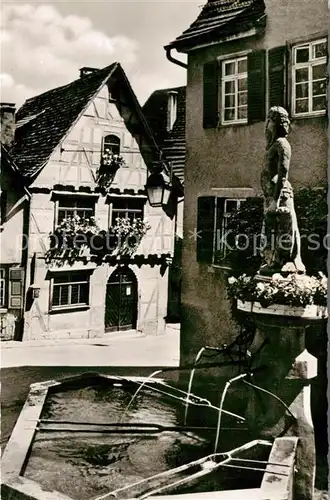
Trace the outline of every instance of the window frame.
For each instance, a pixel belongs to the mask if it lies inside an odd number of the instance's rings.
[[[147,199],[146,197],[139,197],[131,196],[133,197],[128,197],[124,195],[119,197],[111,197],[111,194],[108,199],[109,207],[109,227],[113,227],[115,223],[114,212],[121,212],[126,214],[131,213],[141,212],[141,217],[135,217],[144,220],[144,210]],[[135,201],[136,203],[138,200],[141,206],[141,209],[133,208],[113,208],[116,201],[122,203],[124,200],[129,206],[129,202]],[[130,218],[128,217],[122,217],[125,218]]]
[[[50,286],[50,293],[49,312],[63,312],[67,311],[76,310],[88,309],[90,306],[90,273],[86,273],[85,271],[71,271],[64,273],[58,273],[58,275],[52,276]],[[72,291],[72,285],[80,285],[82,284],[87,285],[87,293],[88,297],[86,302],[71,303]],[[69,287],[68,296],[68,303],[64,304],[54,305],[54,287],[63,287],[65,286]],[[58,283],[54,283],[56,279],[62,277],[60,276],[64,274],[68,275],[77,274],[81,274],[85,279],[70,281],[63,281]]]
[[[4,267],[0,267],[0,305],[0,309],[7,309],[8,305],[7,288],[7,269]],[[1,299],[1,295],[3,295],[3,299]]]
[[[222,267],[218,260],[223,261],[226,257],[227,253],[227,249],[225,244],[221,241],[223,236],[225,233],[228,224],[228,220],[233,212],[226,212],[226,206],[228,202],[236,202],[236,210],[241,210],[242,203],[246,202],[247,198],[241,198],[225,197],[215,196],[215,206],[214,229],[214,236],[212,254],[212,265]],[[217,221],[217,208],[219,199],[223,201],[223,211],[221,217],[221,221]],[[219,252],[219,256],[215,257],[217,252]],[[220,249],[217,248],[220,243]]]
[[[113,142],[114,143],[109,142],[109,146],[111,146],[111,154],[117,155],[120,156],[121,148],[121,138],[117,135],[113,133],[108,133],[102,137],[102,144],[101,155],[105,155],[106,141],[109,138],[114,138],[117,140]],[[118,148],[118,152],[113,152],[112,146],[116,146]]]
[[[237,53],[236,55],[232,54],[232,55],[221,59],[219,62],[221,66],[220,75],[221,73],[221,83],[219,87],[221,93],[219,101],[220,101],[220,125],[226,126],[227,125],[241,125],[248,124],[248,57],[249,51],[244,53]],[[233,94],[235,99],[235,116],[234,120],[225,120],[225,99],[226,95],[225,90],[225,86],[228,81],[235,81],[235,93]],[[244,105],[247,111],[247,115],[245,119],[240,119],[237,117],[239,108],[238,103],[238,80],[246,78],[246,88],[245,92],[247,97],[246,105]],[[225,68],[226,64],[235,62],[235,73],[230,75],[225,75]],[[238,74],[238,62],[246,60],[246,71]]]
[[[291,80],[292,84],[291,89],[291,100],[292,98],[291,112],[293,118],[302,118],[307,117],[322,116],[326,114],[326,109],[313,111],[312,109],[313,103],[313,94],[312,90],[313,82],[312,68],[319,65],[325,64],[327,68],[327,59],[327,55],[317,58],[313,58],[313,46],[323,43],[329,44],[326,35],[312,40],[306,40],[295,43],[291,45]],[[302,69],[304,68],[308,68],[308,111],[299,113],[296,112],[296,69]],[[296,63],[296,57],[297,49],[308,48],[309,50],[309,58],[307,62]],[[326,84],[325,94],[318,94],[325,97],[327,103],[327,83]],[[327,81],[327,69],[323,80]]]
[[[96,205],[97,200],[93,197],[83,196],[65,196],[57,198],[55,204],[55,217],[54,224],[55,228],[61,224],[61,221],[59,221],[59,214],[61,210],[72,211],[74,212],[73,217],[77,215],[79,216],[79,212],[86,211],[90,211],[91,213],[89,217],[95,217]],[[94,208],[72,206],[74,207],[65,206],[64,202],[69,200],[73,201],[76,206],[79,201],[90,201],[91,205],[92,203]],[[66,216],[64,219],[68,217]],[[82,217],[85,218],[86,216]]]

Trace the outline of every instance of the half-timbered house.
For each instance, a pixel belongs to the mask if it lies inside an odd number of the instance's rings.
[[[168,289],[168,268],[173,252],[175,219],[169,217],[162,207],[151,207],[148,202],[145,189],[148,171],[160,156],[160,152],[125,73],[118,62],[103,69],[82,68],[78,79],[64,86],[50,90],[26,101],[16,114],[15,140],[7,152],[22,179],[29,199],[29,209],[22,295],[24,314],[23,340],[38,339],[98,337],[107,332],[133,329],[145,334],[164,334]],[[83,238],[78,245],[77,237]]]

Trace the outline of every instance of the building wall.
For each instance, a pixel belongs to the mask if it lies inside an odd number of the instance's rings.
[[[90,286],[90,305],[89,309],[66,312],[49,312],[49,305],[51,283],[43,262],[39,258],[36,270],[36,281],[40,287],[40,293],[39,298],[35,299],[30,310],[25,315],[25,321],[24,340],[40,339],[77,338],[90,338],[99,337],[104,334],[104,324],[106,289],[107,281],[116,268],[107,264],[96,267],[90,266],[91,271]],[[144,335],[162,335],[165,331],[164,319],[167,311],[167,292],[168,270],[162,277],[158,266],[144,265],[140,267],[133,265],[128,267],[134,272],[138,282],[137,331]],[[80,270],[81,266],[77,265],[70,268]]]
[[[218,345],[224,342],[230,342],[237,333],[236,328],[232,321],[225,289],[225,283],[231,271],[196,262],[196,252],[197,198],[201,196],[235,196],[232,188],[251,188],[251,194],[260,194],[259,180],[265,152],[264,121],[249,125],[225,126],[203,129],[203,64],[226,54],[234,54],[241,51],[273,48],[318,33],[325,36],[327,32],[327,6],[325,0],[317,0],[313,2],[306,0],[266,0],[267,25],[263,36],[233,41],[194,50],[188,54],[186,140],[187,138],[187,152],[185,174],[185,185],[182,299],[183,309],[181,351],[184,361],[196,354],[202,345]],[[290,179],[295,189],[307,186],[316,186],[326,179],[327,157],[327,119],[323,116],[310,118],[292,120],[292,129],[289,138],[292,148],[292,157],[290,171]]]
[[[17,184],[13,182],[14,177],[11,169],[8,165],[5,160],[2,161],[0,178],[1,192],[2,216],[0,231],[0,260],[1,276],[5,281],[1,285],[4,302],[0,302],[0,340],[7,340],[18,339],[21,334],[21,322],[23,306],[23,294],[12,301],[11,298],[12,282],[10,282],[10,273],[12,268],[21,268],[23,263],[24,255],[23,251],[26,240],[24,236],[24,223],[27,206],[26,194]],[[21,286],[24,282],[24,272],[21,275]],[[18,307],[17,299],[20,303],[20,307]],[[23,285],[21,290],[23,293]]]
[[[1,176],[0,180],[1,184],[1,190],[6,193],[6,220],[1,226],[1,253],[0,260],[2,264],[20,264],[22,259],[23,231],[25,196],[24,190],[18,190],[16,185],[14,188],[9,172],[6,169],[2,168]]]
[[[25,324],[24,339],[71,337],[94,337],[104,335],[104,324],[106,285],[108,279],[115,267],[104,263],[93,270],[90,279],[90,307],[83,311],[61,312],[50,312],[50,276],[60,269],[53,265],[47,266],[44,259],[45,253],[49,247],[49,234],[54,228],[55,205],[52,191],[55,185],[68,186],[77,190],[82,187],[88,187],[93,191],[96,186],[95,177],[99,164],[103,137],[108,134],[117,135],[121,141],[121,153],[125,161],[126,165],[117,171],[112,188],[119,188],[120,192],[129,189],[136,193],[144,187],[147,176],[147,169],[140,151],[137,141],[128,130],[114,103],[109,102],[106,86],[81,117],[54,153],[31,187],[32,194],[31,205],[29,249],[29,263],[36,256],[33,280],[28,265],[28,286],[33,281],[40,286],[39,298],[35,299],[25,315]],[[129,266],[136,275],[138,283],[138,306],[137,329],[144,334],[164,334],[167,301],[168,271],[161,269],[159,265],[143,264],[140,268],[135,265]],[[161,208],[152,208],[146,203],[144,209],[144,218],[148,220],[151,228],[143,238],[136,253],[145,255],[173,253],[174,238],[174,222],[169,219]],[[109,229],[109,205],[106,201],[106,197],[99,195],[95,207],[95,216],[101,229]],[[76,262],[74,268],[86,268]]]

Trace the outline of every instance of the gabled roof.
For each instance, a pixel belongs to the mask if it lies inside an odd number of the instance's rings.
[[[186,110],[186,86],[157,90],[152,93],[144,105],[143,110],[145,116],[149,124],[153,134],[163,154],[163,158],[171,162],[173,167],[173,172],[180,180],[183,184],[184,176],[184,172],[186,145],[185,136]],[[177,117],[175,122],[171,131],[167,131],[167,112],[168,94],[173,91],[177,93]]]
[[[16,114],[16,124],[15,141],[9,152],[22,175],[28,179],[35,177],[40,170],[44,167],[54,150],[64,138],[100,90],[110,79],[114,78],[118,86],[126,91],[124,95],[128,96],[129,104],[136,116],[153,152],[158,156],[159,149],[145,120],[140,106],[127,78],[119,63],[114,63],[104,68],[93,71],[66,85],[48,91],[35,97],[28,99]]]
[[[217,42],[228,36],[233,35],[249,30],[256,25],[257,21],[264,16],[265,8],[264,0],[208,0],[196,20],[185,31],[165,48],[176,48],[178,51],[185,52],[199,45]]]
[[[9,168],[12,173],[21,179],[21,175],[15,163],[10,155],[6,146],[2,143],[0,143],[0,147],[1,167],[5,166]]]

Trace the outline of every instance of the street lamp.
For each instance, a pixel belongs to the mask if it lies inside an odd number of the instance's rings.
[[[147,196],[150,206],[155,207],[159,207],[167,205],[170,195],[172,187],[171,184],[171,180],[167,172],[166,164],[163,161],[153,162],[153,172],[149,176],[146,183],[145,187],[147,194]]]

